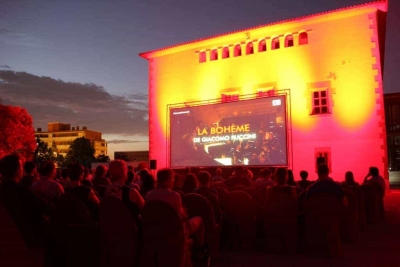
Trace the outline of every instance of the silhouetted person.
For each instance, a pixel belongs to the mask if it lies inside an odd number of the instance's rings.
[[[211,182],[223,182],[225,180],[222,176],[222,170],[221,168],[217,168],[216,171],[216,175],[213,177],[212,178]]]
[[[259,189],[263,187],[267,187],[272,186],[276,184],[272,179],[272,172],[270,169],[266,168],[267,169],[262,169],[259,174],[259,178],[255,181],[254,186],[257,189]]]
[[[36,169],[36,164],[32,161],[26,161],[24,165],[24,175],[19,183],[23,186],[29,189],[32,185],[32,184],[38,180]]]
[[[184,194],[193,193],[193,191],[197,188],[198,184],[197,178],[195,174],[193,173],[188,173],[185,178],[182,185],[182,190]]]
[[[294,178],[293,171],[289,169],[287,171],[287,182],[286,180],[287,185],[293,186],[297,187],[297,185]]]
[[[348,186],[350,187],[355,186],[359,186],[359,183],[355,182],[353,173],[351,171],[347,171],[345,174],[345,179],[343,183],[341,184],[344,186]]]
[[[142,185],[140,189],[140,193],[142,196],[144,198],[148,192],[154,189],[155,187],[156,182],[154,176],[147,172],[142,175],[141,174]]]
[[[54,181],[56,174],[56,167],[53,161],[46,161],[41,164],[39,169],[40,179],[32,185],[31,189],[36,195],[41,197],[53,203],[57,201],[60,196],[64,193],[64,189],[58,182]]]
[[[224,181],[225,185],[229,188],[232,188],[238,186],[251,187],[252,185],[252,181],[245,177],[246,173],[244,173],[245,169],[241,166],[237,166],[232,176],[228,179]]]
[[[379,169],[376,167],[370,167],[369,170],[368,174],[365,176],[363,184],[374,184],[379,185],[382,191],[384,197],[385,193],[386,185],[384,178],[379,175]]]
[[[209,172],[205,171],[200,171],[198,174],[197,178],[199,186],[194,190],[194,193],[202,191],[206,191],[211,193],[218,197],[218,191],[212,188],[210,188],[211,178],[211,176]]]
[[[35,197],[29,189],[19,184],[23,174],[23,170],[20,158],[16,155],[7,155],[0,160],[0,175],[2,179],[2,183],[0,185],[0,198],[5,207],[8,211],[14,222],[18,228],[21,235],[28,247],[42,247],[44,243],[44,236],[42,226],[42,222],[43,210]]]
[[[301,180],[297,182],[298,187],[302,189],[302,190],[306,190],[313,182],[312,182],[306,179],[308,179],[308,172],[304,170],[303,170],[301,171],[300,172],[300,176]]]
[[[336,183],[333,179],[329,177],[329,169],[327,165],[325,164],[320,164],[318,167],[318,179],[314,184],[309,187],[307,195],[307,199],[313,195],[321,193],[327,193],[331,194],[337,198],[344,206],[348,206],[348,202],[343,190],[340,185]]]

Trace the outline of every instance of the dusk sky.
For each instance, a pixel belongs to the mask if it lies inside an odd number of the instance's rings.
[[[206,0],[200,1],[180,0],[0,0],[0,94],[3,104],[17,105],[26,108],[34,118],[34,128],[40,127],[47,130],[47,122],[54,121],[69,123],[73,126],[85,126],[89,129],[102,132],[109,145],[109,155],[113,158],[113,151],[148,150],[147,99],[148,80],[147,61],[139,57],[139,53],[196,39],[277,21],[316,13],[367,2],[367,0],[257,0],[244,1],[230,0]],[[385,69],[384,78],[385,93],[400,92],[400,76],[398,72],[400,59],[400,20],[396,14],[400,14],[400,0],[391,0],[389,7]],[[7,71],[18,72],[13,74]]]

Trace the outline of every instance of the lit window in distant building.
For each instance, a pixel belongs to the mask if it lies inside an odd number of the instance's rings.
[[[238,101],[239,99],[239,94],[222,94],[221,97],[221,101],[223,102],[227,102]]]

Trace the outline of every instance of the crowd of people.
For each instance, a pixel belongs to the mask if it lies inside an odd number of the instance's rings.
[[[284,168],[271,169],[267,168],[260,170],[257,176],[248,169],[238,166],[234,168],[230,174],[224,177],[222,169],[216,168],[214,177],[208,171],[187,169],[186,173],[178,174],[169,168],[159,169],[154,177],[147,168],[145,163],[141,164],[136,168],[126,165],[125,161],[117,160],[110,161],[108,166],[100,165],[93,171],[76,162],[70,164],[64,169],[58,169],[53,161],[47,161],[38,166],[32,161],[22,162],[17,155],[7,155],[0,160],[0,199],[15,223],[26,245],[30,248],[43,248],[48,251],[52,238],[50,229],[56,215],[59,203],[63,196],[73,196],[80,200],[85,206],[90,218],[90,224],[98,228],[99,218],[98,208],[104,198],[111,197],[121,200],[131,214],[139,232],[142,228],[141,213],[147,203],[154,201],[162,201],[174,208],[183,221],[186,236],[193,239],[195,250],[202,257],[207,254],[210,245],[205,240],[206,232],[205,219],[200,216],[189,216],[183,201],[184,197],[189,194],[212,194],[221,206],[222,214],[224,209],[223,204],[224,199],[231,192],[236,191],[251,192],[251,197],[261,199],[261,206],[266,202],[270,195],[277,193],[283,194],[297,201],[302,194],[307,199],[319,194],[329,194],[335,197],[344,208],[349,204],[343,188],[352,188],[361,186],[354,180],[353,172],[347,172],[343,182],[334,181],[329,175],[329,167],[324,164],[318,165],[318,178],[315,182],[308,180],[308,171],[302,170],[299,174],[300,179],[296,182],[293,172]],[[375,167],[370,167],[363,184],[372,184],[377,186],[383,198],[385,190],[385,181],[379,174],[379,170]],[[49,266],[57,260],[51,260],[51,253],[45,253]],[[383,219],[383,200],[380,213]],[[225,237],[221,230],[221,240]],[[219,223],[223,226],[223,220]]]

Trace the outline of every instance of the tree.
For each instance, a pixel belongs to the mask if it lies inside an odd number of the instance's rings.
[[[55,157],[54,157],[52,148],[49,148],[46,142],[42,141],[39,137],[36,139],[37,147],[34,154],[34,162],[39,166],[45,161],[50,160],[54,160]]]
[[[105,155],[106,154],[102,154],[100,155],[99,155],[96,157],[95,162],[109,162],[110,160],[109,156]]]
[[[21,157],[23,161],[32,160],[36,146],[35,138],[34,129],[32,125],[32,118],[26,110],[22,108],[13,106],[6,106],[0,104],[0,158],[8,154],[17,154]]]
[[[66,157],[66,162],[69,163],[75,161],[77,161],[84,165],[84,166],[89,167],[94,160],[95,159],[94,157],[95,149],[93,148],[90,140],[84,137],[80,137],[80,138],[75,139],[71,144]]]

